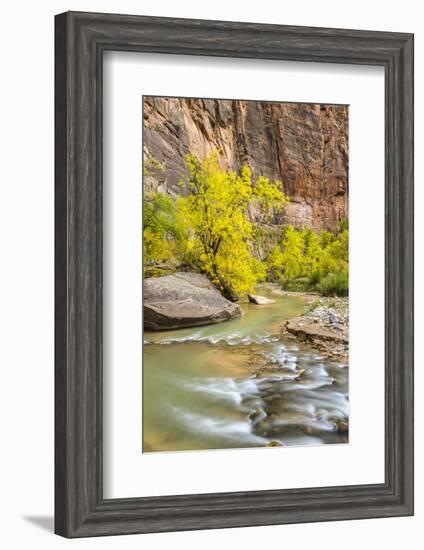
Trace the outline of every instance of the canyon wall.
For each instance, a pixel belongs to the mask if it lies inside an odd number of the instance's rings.
[[[143,137],[144,167],[144,192],[165,191],[172,194],[181,193],[179,182],[186,171],[184,159],[186,154],[190,152],[202,159],[217,148],[222,151],[222,167],[238,170],[247,162],[255,176],[261,175],[282,181],[284,190],[291,200],[280,219],[273,221],[277,225],[285,226],[288,222],[298,227],[309,226],[319,230],[336,228],[340,220],[348,217],[348,107],[343,105],[306,104],[226,100],[164,98],[145,96],[143,101],[144,133]]]

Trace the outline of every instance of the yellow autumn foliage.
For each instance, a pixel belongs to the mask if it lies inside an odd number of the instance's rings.
[[[190,233],[191,247],[197,251],[202,269],[217,286],[223,289],[228,288],[242,295],[252,290],[257,282],[266,275],[265,267],[252,255],[252,243],[255,225],[248,208],[259,210],[263,218],[270,218],[272,214],[282,209],[288,200],[282,189],[281,181],[272,182],[267,178],[261,176],[254,181],[250,167],[245,165],[239,173],[229,170],[225,170],[220,167],[218,153],[213,153],[202,162],[192,155],[188,155],[186,159],[189,173],[187,179],[182,184],[188,191],[188,195],[178,199],[179,217],[187,226]]]

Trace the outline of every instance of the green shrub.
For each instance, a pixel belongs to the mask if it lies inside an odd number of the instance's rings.
[[[344,272],[340,272],[338,273],[330,273],[323,278],[319,283],[317,289],[318,287],[319,292],[325,296],[348,296],[348,273]]]
[[[178,247],[182,245],[186,239],[186,232],[184,227],[178,223],[177,216],[177,210],[175,200],[170,196],[164,193],[157,192],[149,195],[144,198],[143,209],[143,243],[144,263],[149,264],[173,261],[178,251]]]
[[[339,295],[343,296],[348,294],[348,264],[349,260],[348,247],[348,230],[345,223],[341,225],[337,232],[324,231],[320,233],[311,228],[297,229],[290,225],[286,227],[282,241],[276,246],[266,260],[269,280],[281,283],[283,290],[300,291],[318,291],[326,295]]]
[[[311,284],[308,278],[304,277],[285,281],[282,284],[282,289],[295,292],[306,292],[311,290]]]

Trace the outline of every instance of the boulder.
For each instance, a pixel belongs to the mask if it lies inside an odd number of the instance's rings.
[[[275,303],[275,300],[270,299],[262,296],[251,294],[247,294],[250,303],[258,305],[265,305]]]
[[[215,286],[204,275],[193,273],[178,273],[156,278],[149,278],[144,281],[144,327],[149,330],[167,330],[212,324],[236,318],[242,315],[243,311],[239,305],[231,302],[222,296]]]

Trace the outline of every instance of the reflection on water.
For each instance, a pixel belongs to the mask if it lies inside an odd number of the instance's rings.
[[[347,442],[348,393],[348,372],[344,365],[323,357],[312,348],[280,336],[282,321],[300,314],[304,305],[299,299],[271,296],[277,303],[264,306],[243,305],[245,314],[242,318],[210,326],[155,333],[144,332],[143,399],[143,451],[164,451],[253,447],[272,445],[303,445],[329,443]]]

